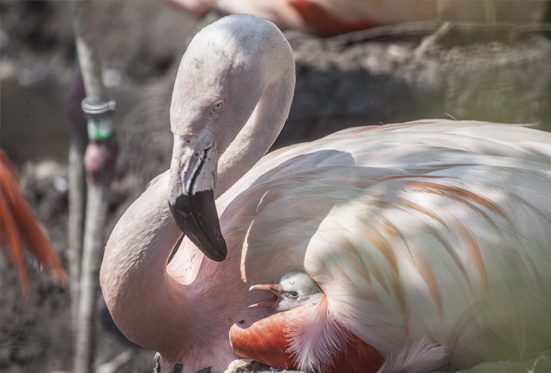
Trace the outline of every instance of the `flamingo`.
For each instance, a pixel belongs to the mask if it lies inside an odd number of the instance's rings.
[[[25,200],[17,184],[15,173],[6,154],[0,150],[0,243],[7,256],[11,257],[15,264],[18,278],[24,295],[28,297],[30,289],[21,251],[22,241],[26,243],[27,247],[36,258],[39,264],[47,269],[50,274],[63,284],[66,280],[66,276],[61,266],[44,230],[37,221],[28,204]]]
[[[240,356],[265,363],[272,366],[291,368],[299,365],[294,361],[300,356],[303,346],[296,331],[304,330],[304,325],[296,324],[298,320],[301,324],[308,320],[318,330],[323,330],[323,324],[327,325],[326,298],[319,287],[308,274],[300,271],[291,271],[283,276],[277,285],[265,284],[251,286],[249,291],[266,291],[271,293],[275,299],[250,305],[249,308],[272,308],[278,311],[288,311],[298,307],[297,311],[281,313],[255,323],[250,327],[244,330],[238,322],[231,327],[229,335],[233,350]],[[380,372],[424,372],[444,364],[446,360],[446,353],[442,347],[427,340],[421,339],[416,346],[407,346],[381,367],[384,359],[373,348],[352,334],[347,334],[345,329],[340,329],[342,340],[328,342],[338,344],[342,347],[323,366],[324,370],[347,372],[375,371]],[[343,328],[339,324],[330,327]]]
[[[300,355],[303,345],[296,340],[302,337],[295,336],[293,332],[304,330],[305,319],[309,321],[313,331],[321,331],[318,337],[324,338],[322,325],[326,323],[327,307],[327,300],[317,285],[306,273],[298,271],[291,271],[283,276],[278,284],[264,284],[251,286],[249,291],[266,291],[271,293],[275,299],[252,304],[248,308],[272,308],[278,311],[288,311],[296,308],[297,311],[285,312],[260,320],[244,330],[239,323],[233,325],[229,332],[230,342],[234,351],[238,356],[255,360],[270,366],[293,368],[297,366],[295,362],[296,355]],[[383,358],[377,351],[357,337],[346,332],[341,325],[332,325],[346,334],[338,336],[345,340],[327,340],[326,345],[335,344],[341,346],[341,350],[332,356],[330,361],[325,362],[324,368],[342,372],[374,370],[382,364]],[[300,321],[298,325],[293,321]]]
[[[551,134],[522,126],[470,121],[428,120],[398,124],[349,128],[312,142],[279,149],[263,157],[283,127],[291,105],[295,80],[292,49],[276,25],[253,15],[233,15],[210,24],[195,35],[182,58],[175,81],[169,118],[174,139],[170,169],[155,178],[118,221],[107,243],[100,273],[101,290],[115,323],[132,342],[159,352],[162,372],[181,369],[188,373],[207,367],[220,372],[236,357],[227,334],[236,322],[244,329],[282,314],[266,308],[247,308],[252,304],[268,301],[264,292],[248,292],[250,285],[275,283],[290,271],[303,271],[321,288],[326,302],[318,302],[311,313],[300,312],[305,305],[289,309],[297,349],[292,362],[299,369],[326,370],[352,338],[370,347],[373,371],[403,356],[402,350],[425,350],[408,356],[422,367],[436,351],[445,352],[444,369],[466,368],[479,362],[522,357],[551,347],[551,194]],[[269,334],[255,343],[271,343]],[[303,315],[317,315],[317,325]]]
[[[327,36],[366,29],[378,26],[402,23],[445,20],[452,21],[497,21],[515,23],[523,23],[537,22],[542,18],[545,8],[544,3],[536,2],[529,4],[521,1],[498,4],[491,0],[476,1],[436,0],[431,1],[421,0],[263,0],[163,0],[169,4],[197,16],[203,16],[210,11],[215,10],[224,14],[253,14],[267,19],[275,23],[281,28],[298,30],[309,33]]]
[[[275,0],[269,1],[233,0],[229,1],[221,0],[163,0],[169,4],[198,16],[203,16],[210,11],[215,10],[225,14],[253,14],[268,19],[284,29],[293,29],[320,35],[332,35],[369,28],[381,25],[410,21],[432,20],[436,15],[434,3],[421,1],[414,6],[386,2],[378,0],[346,1],[322,0]]]
[[[249,291],[267,291],[275,296],[275,300],[258,303],[250,305],[249,308],[273,308],[279,311],[286,311],[303,305],[307,303],[317,304],[323,298],[323,294],[320,288],[308,274],[300,271],[293,271],[284,274],[277,285],[267,284],[254,285],[249,288]]]

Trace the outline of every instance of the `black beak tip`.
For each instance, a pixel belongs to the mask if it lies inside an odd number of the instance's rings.
[[[201,241],[203,246],[199,243],[192,240],[201,250],[208,258],[214,261],[221,262],[225,260],[227,256],[227,245],[220,232],[220,236],[216,238],[214,242],[205,242],[205,240]]]
[[[169,207],[173,217],[179,227],[190,239],[209,259],[220,262],[226,258],[227,254],[227,245],[222,235],[214,201],[213,191],[209,190],[196,193],[189,196],[183,194],[178,196],[173,203],[169,202]]]

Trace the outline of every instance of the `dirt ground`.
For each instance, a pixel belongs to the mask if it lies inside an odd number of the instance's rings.
[[[297,86],[289,120],[275,147],[313,139],[345,127],[364,124],[381,124],[432,117],[540,124],[541,128],[551,130],[551,42],[538,27],[482,26],[423,24],[380,29],[321,40],[294,32],[287,33],[297,59]],[[67,114],[67,96],[74,74],[75,58],[70,19],[69,1],[4,1],[0,3],[0,88],[1,108],[0,145],[17,164],[26,196],[48,231],[66,268],[67,182],[66,162],[69,125]],[[116,221],[152,177],[168,168],[172,139],[169,131],[168,110],[176,68],[189,36],[201,23],[158,3],[146,0],[98,1],[96,20],[104,63],[106,84],[118,104],[115,120],[121,150],[109,203],[109,232]],[[72,348],[69,314],[69,291],[58,286],[43,274],[30,271],[32,290],[29,300],[22,299],[11,264],[0,257],[0,370],[11,373],[32,372],[70,371]],[[109,360],[124,350],[131,350],[131,361],[118,372],[151,372],[153,353],[132,346],[115,332],[100,301],[100,318],[97,325],[98,341],[97,364]]]

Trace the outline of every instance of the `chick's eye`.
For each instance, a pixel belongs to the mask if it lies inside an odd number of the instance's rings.
[[[215,102],[212,108],[213,111],[216,112],[221,111],[223,109],[224,105],[224,101],[223,100],[219,100]]]
[[[294,299],[298,298],[298,293],[295,291],[289,291],[288,293],[290,297]]]

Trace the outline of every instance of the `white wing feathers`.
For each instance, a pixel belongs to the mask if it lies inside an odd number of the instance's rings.
[[[551,343],[551,141],[551,135],[523,127],[470,122],[436,120],[409,124],[347,129],[311,143],[279,150],[264,158],[219,200],[226,236],[234,237],[236,245],[243,244],[249,251],[242,263],[243,271],[256,260],[249,250],[274,253],[272,268],[282,271],[304,268],[327,294],[330,312],[352,332],[385,354],[398,354],[397,345],[406,348],[427,338],[445,348],[451,363],[522,355]],[[234,227],[248,227],[245,239]]]
[[[446,351],[442,346],[432,342],[427,339],[423,338],[421,340],[411,345],[407,345],[401,350],[386,357],[385,361],[377,373],[415,372],[417,373],[432,372],[436,369],[445,367],[448,361],[448,357]]]

